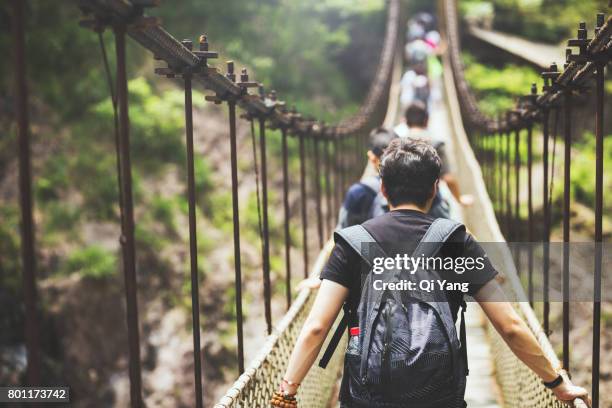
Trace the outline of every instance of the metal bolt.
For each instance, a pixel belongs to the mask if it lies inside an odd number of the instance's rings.
[[[235,74],[234,73],[234,62],[230,60],[231,61],[227,61],[227,72],[226,77],[232,81],[233,82],[235,82],[236,78]]]
[[[537,87],[536,83],[532,83],[531,88],[531,95],[536,95],[537,93]]]
[[[199,47],[200,51],[208,51],[209,49],[209,45],[207,40],[207,36],[206,34],[202,34],[199,38]]]
[[[579,28],[577,31],[577,38],[580,39],[586,39],[587,37],[586,23],[584,22],[580,22],[579,24]]]
[[[241,73],[241,74],[240,78],[241,82],[248,82],[249,80],[248,72],[246,68],[242,68]]]
[[[181,41],[181,44],[191,51],[193,48],[193,43],[192,41],[188,39],[185,39]]]
[[[565,57],[566,62],[569,62],[571,58],[572,52],[573,51],[569,48],[566,48],[565,53],[565,55],[566,59]]]
[[[604,13],[597,13],[596,20],[595,34],[597,34],[602,26],[603,26],[605,17]]]

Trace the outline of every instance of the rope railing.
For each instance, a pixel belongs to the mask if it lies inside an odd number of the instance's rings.
[[[363,149],[369,130],[381,124],[385,114],[393,61],[398,44],[400,16],[400,0],[388,0],[385,32],[377,69],[366,97],[356,114],[332,126],[300,113],[278,99],[275,91],[265,92],[263,85],[251,80],[245,68],[237,75],[234,63],[229,61],[224,72],[208,64],[219,55],[210,50],[207,35],[200,35],[195,51],[192,40],[177,40],[161,26],[157,18],[144,15],[145,9],[158,5],[157,0],[79,0],[84,16],[81,25],[98,33],[106,63],[108,67],[102,34],[109,27],[115,36],[116,68],[114,82],[108,69],[109,85],[115,111],[116,153],[119,191],[121,259],[125,285],[131,407],[143,407],[136,258],[135,226],[130,145],[126,35],[166,65],[154,70],[159,76],[178,79],[184,89],[185,100],[186,162],[188,213],[194,372],[194,406],[203,407],[198,267],[192,88],[197,83],[212,93],[205,100],[218,104],[227,104],[232,196],[237,363],[239,373],[252,376],[269,369],[278,370],[288,350],[271,351],[259,360],[260,368],[245,373],[244,349],[240,209],[238,190],[237,123],[237,107],[245,111],[241,117],[251,121],[259,133],[259,163],[255,159],[261,196],[258,200],[262,246],[262,284],[268,342],[292,344],[313,297],[302,292],[292,305],[291,286],[292,267],[290,227],[291,221],[289,189],[288,137],[297,137],[299,145],[299,195],[304,276],[320,267],[322,252],[312,270],[308,251],[310,211],[314,209],[318,247],[323,248],[326,237],[334,227],[333,222],[340,206],[343,192],[362,171],[364,163]],[[20,149],[21,210],[23,217],[22,239],[26,312],[26,344],[28,356],[28,384],[37,385],[41,376],[36,313],[36,278],[32,211],[30,163],[25,79],[20,77],[16,93],[21,99],[18,122]],[[282,198],[283,202],[286,299],[289,312],[272,335],[274,325],[271,304],[270,248],[269,233],[266,129],[280,129],[282,145]],[[15,72],[24,74],[26,66],[24,51],[25,28],[22,2],[16,0],[12,2],[15,52]],[[331,390],[339,365],[332,365],[322,381],[316,380],[305,397],[320,401],[319,406],[324,406],[330,394],[321,391],[326,387]],[[248,393],[267,396],[272,391],[268,382],[245,381],[235,401]],[[274,361],[275,356],[282,358],[265,369],[266,361]]]
[[[594,87],[595,160],[593,164],[595,192],[594,209],[594,242],[593,291],[592,395],[594,408],[599,406],[601,319],[603,248],[603,190],[604,136],[603,131],[605,67],[612,59],[612,17],[605,18],[603,13],[597,14],[593,37],[589,39],[585,23],[580,23],[576,38],[567,41],[568,47],[577,47],[580,51],[574,54],[570,48],[566,49],[566,62],[561,72],[554,63],[542,75],[543,80],[542,93],[533,83],[530,94],[518,99],[516,107],[497,118],[488,117],[479,109],[477,100],[465,78],[460,46],[456,0],[444,0],[441,4],[446,37],[449,49],[447,57],[458,99],[462,101],[460,108],[462,117],[469,126],[469,139],[482,169],[485,184],[492,197],[496,214],[507,241],[527,243],[527,295],[532,306],[535,298],[534,277],[535,264],[533,242],[542,242],[542,299],[543,303],[542,322],[545,344],[550,349],[546,336],[550,334],[550,256],[552,217],[552,200],[557,138],[558,132],[562,131],[563,140],[562,209],[562,239],[563,245],[561,257],[562,303],[562,367],[570,370],[570,252],[571,182],[572,142],[572,118],[577,107],[579,95],[587,96]],[[534,189],[534,126],[542,127],[542,157],[543,189],[541,202],[543,211],[541,236],[536,236],[535,196]],[[550,397],[540,398],[540,405],[525,405],[527,399],[504,387],[504,378],[500,378],[504,395],[512,401],[511,406],[553,406]],[[500,376],[507,376],[507,360],[512,358],[509,352],[502,352]],[[517,247],[513,254],[518,274],[522,272],[521,268],[522,252]],[[522,192],[527,198],[527,219],[522,218]],[[522,181],[523,166],[526,166],[526,183]],[[537,386],[529,398],[537,400]],[[552,155],[549,147],[551,137],[553,145]],[[525,154],[520,147],[526,143]],[[528,228],[520,228],[525,221]],[[563,118],[563,129],[558,128]]]

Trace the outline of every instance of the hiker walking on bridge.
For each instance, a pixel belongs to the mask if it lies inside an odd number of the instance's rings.
[[[460,311],[465,311],[464,295],[472,295],[515,355],[541,378],[560,401],[569,402],[579,397],[590,403],[586,390],[573,385],[549,360],[527,325],[504,298],[501,288],[494,278],[497,274],[483,249],[461,224],[445,219],[435,220],[427,215],[437,191],[442,161],[433,147],[424,141],[403,138],[393,140],[381,160],[382,192],[389,202],[390,212],[358,225],[341,230],[335,234],[336,244],[321,274],[322,283],[311,310],[297,341],[278,391],[272,399],[272,407],[295,407],[299,386],[318,356],[323,343],[341,308],[345,314],[340,325],[340,336],[348,326],[351,337],[345,356],[344,371],[340,393],[341,406],[347,408],[413,408],[465,408],[464,396],[467,371],[466,328],[462,321],[459,336],[455,329],[455,322]],[[382,273],[377,269],[400,256],[402,251],[415,257],[452,259],[465,258],[481,259],[482,268],[463,272],[422,266],[407,274],[399,267],[393,267]],[[432,278],[445,282],[445,287],[438,290],[399,290],[394,288]],[[325,365],[339,337],[335,336],[319,365]]]

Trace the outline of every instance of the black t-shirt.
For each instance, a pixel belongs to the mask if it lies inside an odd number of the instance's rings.
[[[431,216],[415,210],[395,210],[369,220],[362,224],[382,248],[388,257],[394,257],[401,252],[410,256],[434,220]],[[459,230],[448,241],[437,256],[444,258],[470,257],[474,259],[479,258],[483,259],[484,268],[477,270],[472,269],[461,274],[445,270],[439,271],[440,278],[451,282],[466,283],[468,287],[466,295],[475,295],[479,289],[496,276],[497,272],[488,259],[484,250],[470,234]],[[361,272],[363,264],[360,255],[342,239],[338,239],[329,259],[323,269],[320,278],[330,280],[349,288],[349,295],[348,304],[352,310],[357,310],[360,297]],[[455,320],[464,295],[461,291],[453,290],[446,293],[453,316]],[[359,322],[348,322],[352,326],[356,326]]]

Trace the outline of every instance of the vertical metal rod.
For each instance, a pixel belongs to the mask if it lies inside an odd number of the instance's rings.
[[[233,219],[234,253],[235,275],[235,297],[236,313],[237,335],[237,353],[239,372],[241,375],[244,371],[243,323],[242,296],[241,252],[240,245],[240,228],[239,217],[238,184],[237,155],[236,124],[236,101],[228,100],[230,138],[231,162],[232,197]]]
[[[345,158],[346,154],[345,149],[345,142],[344,137],[338,141],[338,149],[336,155],[339,168],[339,181],[340,179],[339,188],[339,195],[340,199],[339,204],[339,210],[342,205],[346,189],[346,163]]]
[[[131,406],[134,408],[143,406],[141,387],[140,348],[139,336],[135,252],[135,231],[133,207],[132,181],[130,149],[128,98],[128,91],[126,65],[125,30],[125,25],[119,25],[114,28],[116,46],[117,70],[117,99],[119,110],[119,137],[120,144],[119,148],[122,174],[122,196],[123,200],[122,235],[120,241],[122,249],[127,313],[127,320],[129,351],[129,369]]]
[[[283,185],[283,198],[284,220],[285,268],[286,275],[285,280],[286,291],[287,309],[289,309],[291,302],[291,247],[290,224],[289,190],[288,156],[287,134],[287,130],[285,127],[281,127],[282,147],[282,163]]]
[[[508,130],[505,136],[506,138],[506,149],[505,153],[506,171],[505,177],[506,191],[505,195],[506,197],[506,208],[505,212],[507,233],[507,240],[512,242],[513,238],[512,218],[511,197],[511,188],[510,173],[511,166],[510,153],[511,141],[510,143],[511,135],[511,130]]]
[[[550,233],[551,211],[549,197],[549,134],[549,109],[544,109],[542,121],[543,131],[543,200],[544,215],[543,242],[543,330],[548,337],[549,329],[549,304],[548,299],[549,295],[548,290],[549,285],[550,247],[549,248]],[[555,112],[555,118],[557,118],[557,109]]]
[[[314,182],[315,190],[316,207],[317,219],[317,226],[319,242],[319,247],[322,248],[324,244],[323,224],[322,203],[321,184],[320,163],[320,159],[319,138],[315,136],[312,141],[314,154],[315,178]]]
[[[497,218],[501,221],[501,216],[503,205],[503,178],[503,171],[502,164],[503,166],[502,147],[502,134],[501,130],[497,132],[495,146],[496,146],[495,153],[495,158],[496,164],[495,168],[496,180],[495,185],[498,187],[495,194],[497,203]]]
[[[303,250],[304,278],[308,278],[308,243],[307,220],[306,182],[305,161],[305,142],[303,134],[299,134],[299,145],[300,167],[300,198],[301,202],[302,234]]]
[[[263,254],[263,276],[265,317],[267,326],[267,333],[271,335],[272,329],[271,300],[270,265],[269,231],[268,208],[267,170],[265,126],[265,118],[259,118],[260,149],[261,159],[262,204]]]
[[[196,208],[195,173],[194,166],[193,116],[192,107],[192,78],[190,72],[184,75],[185,120],[187,159],[189,222],[190,262],[191,283],[192,313],[193,344],[194,352],[193,356],[194,362],[195,395],[197,408],[202,408],[203,404],[202,389],[201,360],[200,325],[199,300],[199,287],[197,251]]]
[[[562,332],[563,354],[563,365],[564,369],[569,370],[569,345],[570,315],[569,292],[569,264],[570,216],[570,202],[571,186],[570,182],[571,172],[571,128],[572,98],[571,91],[566,91],[564,97],[564,182],[563,205],[563,263],[562,267],[563,279],[563,328]]]
[[[599,408],[599,387],[600,365],[600,340],[601,318],[601,291],[603,248],[603,228],[602,224],[603,212],[604,141],[603,131],[604,117],[604,74],[605,66],[599,63],[595,74],[596,80],[596,123],[595,132],[596,142],[595,207],[595,254],[594,277],[593,325],[593,343],[592,366],[592,399],[594,408]]]
[[[520,255],[521,251],[520,243],[522,226],[521,227],[520,210],[520,161],[521,163],[520,149],[521,133],[519,127],[515,131],[515,147],[514,156],[515,178],[515,219],[513,223],[517,232],[514,237],[515,245],[515,263],[518,275],[521,275]]]
[[[533,213],[533,184],[532,173],[533,157],[532,128],[531,123],[527,128],[527,167],[528,189],[528,242],[528,298],[532,307],[533,305],[533,266],[534,261],[533,252],[534,232]]]
[[[33,213],[31,162],[28,108],[28,93],[26,72],[24,7],[26,2],[19,0],[12,0],[13,17],[12,24],[13,49],[15,81],[16,115],[19,157],[19,185],[21,220],[21,236],[22,280],[26,319],[25,324],[25,338],[27,357],[26,379],[28,385],[33,386],[40,385],[40,351],[37,308],[35,239]]]
[[[326,208],[326,234],[330,234],[332,230],[332,216],[333,212],[332,203],[331,180],[331,170],[330,143],[330,139],[324,139],[324,158],[325,186]]]
[[[333,151],[333,155],[334,183],[334,198],[335,196],[334,205],[334,221],[342,204],[342,193],[341,186],[342,182],[341,177],[341,166],[339,150],[339,143],[337,134],[334,138],[333,143],[334,148]]]

